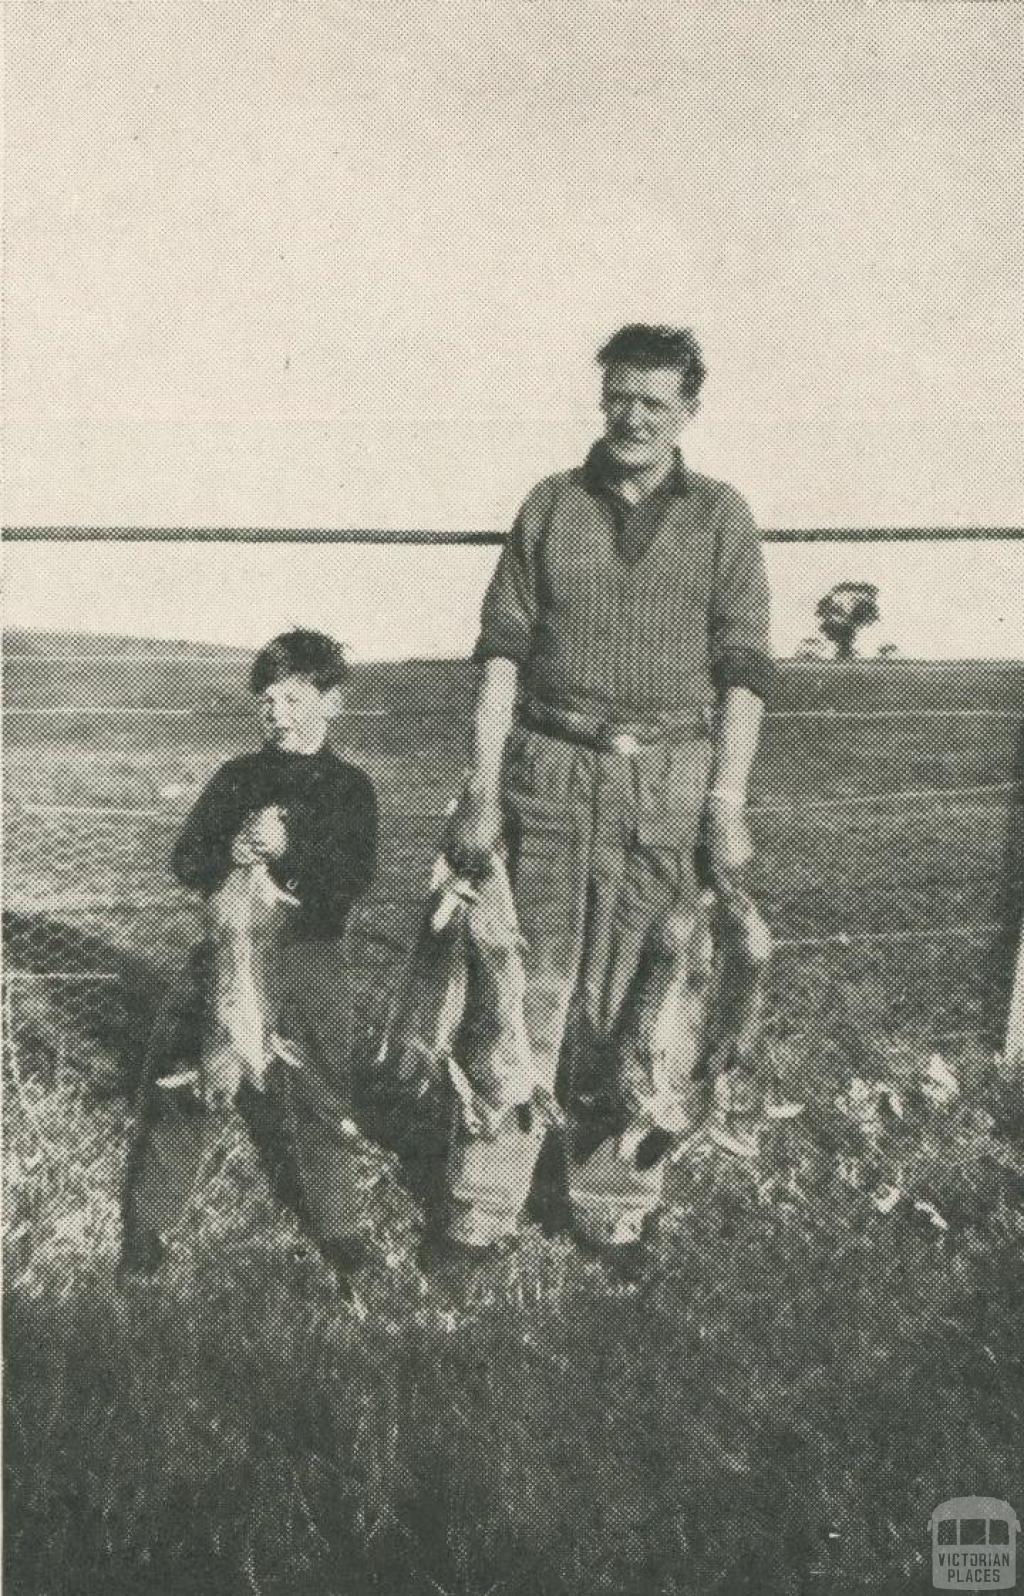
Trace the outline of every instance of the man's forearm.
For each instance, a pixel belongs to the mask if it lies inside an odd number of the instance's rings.
[[[500,844],[503,831],[501,795],[501,778],[505,745],[513,722],[518,684],[518,668],[515,662],[502,655],[485,660],[477,698],[472,734],[471,765],[463,790],[445,827],[444,850],[451,866],[461,873],[470,873],[481,868],[487,855]]]
[[[518,686],[518,666],[514,661],[500,656],[485,661],[476,704],[471,751],[472,783],[480,792],[496,797],[499,790],[504,749],[513,722]]]
[[[757,750],[764,708],[761,698],[747,688],[735,686],[727,689],[723,698],[715,747],[711,794],[727,799],[731,798],[740,807],[746,802],[750,773]]]

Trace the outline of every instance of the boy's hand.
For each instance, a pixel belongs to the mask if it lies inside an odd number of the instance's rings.
[[[251,814],[233,841],[231,851],[231,857],[234,864],[245,867],[254,865],[262,860],[280,858],[286,850],[288,840],[284,820],[284,812],[278,805],[270,805]]]
[[[248,838],[247,829],[243,828],[233,840],[231,848],[231,860],[234,865],[242,867],[250,867],[259,862],[259,857]]]
[[[280,858],[287,850],[288,836],[284,821],[284,812],[279,805],[270,805],[254,813],[250,818],[243,833],[250,847],[259,858]]]

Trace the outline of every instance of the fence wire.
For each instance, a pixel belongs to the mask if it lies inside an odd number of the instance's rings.
[[[5,1040],[8,1046],[56,1069],[72,1055],[98,1079],[116,1076],[125,1053],[141,1053],[140,1040],[162,990],[201,930],[200,906],[169,874],[170,853],[186,812],[214,768],[249,741],[237,690],[247,656],[228,650],[213,666],[207,656],[142,651],[136,654],[56,652],[8,659],[8,670],[26,685],[5,713],[15,721],[9,741],[5,833]],[[992,836],[1021,831],[1019,780],[987,780],[978,759],[945,785],[910,779],[888,791],[871,790],[873,743],[864,743],[860,770],[833,765],[818,772],[826,789],[756,794],[751,822],[770,831],[776,870],[786,870],[785,838],[806,879],[803,908],[774,926],[782,980],[802,960],[892,956],[898,986],[911,949],[928,961],[936,992],[1007,934],[1007,915],[993,914],[993,877],[1007,862],[992,857]],[[466,675],[461,699],[439,704],[421,685],[411,697],[400,687],[383,703],[355,703],[344,716],[358,759],[371,769],[385,802],[385,856],[378,890],[358,916],[362,985],[369,1006],[379,1002],[415,928],[415,894],[439,834],[441,813],[462,761],[456,728],[467,719]],[[862,740],[893,722],[890,764],[900,759],[900,720],[1021,724],[1020,705],[1002,684],[983,702],[922,704],[914,709],[849,703],[781,707],[773,722],[862,727]],[[849,918],[858,883],[847,856],[855,823],[880,856],[907,827],[924,838],[912,925],[901,922],[899,904],[880,902],[867,925]],[[974,1032],[990,1028],[997,1007],[985,977],[967,1012]],[[119,702],[126,664],[140,673],[142,702]],[[806,829],[821,823],[820,855],[815,858]],[[413,662],[409,681],[435,680],[426,666]],[[958,1034],[936,1014],[935,1035]]]

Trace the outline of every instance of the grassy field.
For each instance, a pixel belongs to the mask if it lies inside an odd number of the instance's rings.
[[[638,1281],[616,1281],[552,1227],[528,1226],[520,1254],[467,1279],[417,1262],[422,1216],[394,1150],[365,1143],[366,1226],[378,1253],[357,1310],[339,1306],[319,1258],[265,1189],[245,1137],[227,1124],[199,1204],[154,1286],[114,1289],[118,1189],[130,1116],[123,1089],[144,1011],[195,929],[194,908],[168,888],[163,861],[182,812],[211,768],[249,737],[237,695],[238,655],[186,651],[170,666],[81,663],[83,645],[27,637],[6,659],[11,718],[6,748],[8,968],[118,975],[112,984],[15,983],[8,995],[5,1164],[6,1580],[17,1596],[449,1593],[453,1596],[902,1592],[930,1589],[926,1519],[941,1498],[977,1491],[1023,1506],[1024,1098],[993,1061],[1022,872],[1017,793],[985,791],[1020,779],[1021,667],[824,666],[787,670],[758,771],[756,816],[763,900],[782,941],[849,935],[850,943],[781,948],[766,1046],[767,1068],[805,1113],[767,1129],[754,1162],[705,1147],[676,1167],[670,1204]],[[346,736],[385,797],[385,858],[356,937],[366,1060],[458,768],[472,679],[465,666],[418,662],[358,674],[351,700]],[[926,1061],[938,1045],[960,1085],[944,1105],[928,1096]],[[165,721],[98,712],[171,705],[191,712]],[[880,1108],[856,1099],[855,1077],[886,1088]],[[419,1151],[427,1164],[442,1151],[425,1125]],[[859,940],[909,931],[935,940]]]

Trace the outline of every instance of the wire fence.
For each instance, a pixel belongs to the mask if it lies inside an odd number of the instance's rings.
[[[856,970],[858,980],[888,978],[896,995],[918,981],[910,956],[926,971],[918,1006],[933,1038],[998,1036],[1004,1001],[991,953],[1013,943],[1021,893],[1024,820],[1019,759],[1024,666],[953,673],[886,662],[884,677],[865,676],[860,696],[824,668],[802,665],[792,674],[809,702],[792,693],[769,716],[766,778],[753,794],[751,821],[765,861],[764,886],[783,985],[811,958]],[[200,905],[169,874],[170,852],[187,810],[214,768],[250,741],[237,683],[245,677],[243,651],[161,653],[100,648],[95,653],[51,651],[8,657],[9,719],[5,837],[5,1020],[9,1041],[45,1060],[74,1056],[101,1076],[134,1050],[167,981],[201,931]],[[357,916],[360,977],[369,1008],[380,1001],[414,931],[418,901],[462,761],[472,679],[463,663],[376,667],[371,702],[357,702],[346,712],[343,734],[378,785],[384,808],[384,851],[378,887]],[[149,701],[124,702],[124,678]]]

